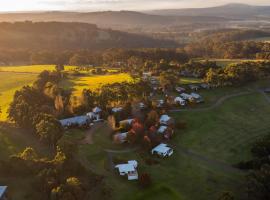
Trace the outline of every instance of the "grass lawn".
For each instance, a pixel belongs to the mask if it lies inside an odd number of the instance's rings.
[[[0,116],[0,121],[3,121],[7,119],[7,112],[9,105],[11,102],[13,98],[13,96],[16,90],[18,90],[25,85],[32,84],[35,80],[37,76],[36,74],[25,74],[21,73],[5,72],[0,72],[0,105],[2,112],[2,114]]]
[[[194,112],[178,113],[173,115],[176,119],[187,121],[188,129],[180,133],[182,137],[178,137],[176,143],[186,147],[206,156],[233,164],[243,160],[248,160],[250,157],[250,148],[255,139],[268,133],[269,133],[270,123],[269,125],[270,117],[270,108],[269,104],[261,94],[255,93],[252,94],[238,97],[228,100],[221,106],[209,111]]]
[[[82,76],[78,77],[74,76],[69,76],[69,79],[62,82],[61,85],[63,88],[67,89],[71,89],[71,87],[74,91],[75,96],[76,95],[80,94],[83,89],[88,89],[95,90],[101,87],[102,85],[115,83],[118,82],[129,82],[133,81],[133,80],[130,75],[125,73],[120,73],[122,74],[104,75]]]

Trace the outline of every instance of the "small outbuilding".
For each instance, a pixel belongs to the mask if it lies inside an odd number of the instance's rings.
[[[189,101],[193,101],[194,99],[192,96],[192,95],[185,93],[180,94],[180,96],[185,100]]]
[[[200,103],[204,102],[204,99],[202,98],[203,97],[196,93],[191,93],[191,95],[195,101],[196,103]]]
[[[121,112],[123,109],[122,107],[114,107],[113,109],[112,107],[112,112],[115,113]]]
[[[186,89],[182,87],[176,87],[175,90],[180,93],[184,92]]]
[[[78,116],[70,118],[60,120],[60,122],[63,127],[68,127],[66,128],[73,126],[84,126],[89,124],[91,120],[88,116]]]
[[[167,115],[162,115],[160,118],[160,124],[163,125],[168,125],[170,123],[171,119],[172,118]]]
[[[118,169],[120,175],[123,176],[127,176],[128,178],[128,180],[137,180],[138,178],[138,171],[137,173],[138,162],[135,160],[129,160],[131,161],[127,161],[129,162],[125,164],[119,164],[114,167],[117,169]]]
[[[180,106],[185,106],[186,105],[186,101],[182,98],[180,97],[176,97],[174,100],[175,104],[182,105]]]
[[[154,148],[153,148],[151,152],[153,156],[154,155],[157,155],[163,157],[168,157],[172,155],[173,153],[173,149],[168,146],[167,144],[162,143],[160,144]]]

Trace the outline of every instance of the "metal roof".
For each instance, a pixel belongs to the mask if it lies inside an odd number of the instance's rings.
[[[0,186],[0,198],[2,198],[5,193],[7,189],[7,186]]]
[[[77,116],[75,117],[74,117],[66,119],[60,120],[61,125],[63,126],[67,126],[73,124],[84,125],[82,124],[88,123],[86,122],[90,119],[89,118],[88,116]]]

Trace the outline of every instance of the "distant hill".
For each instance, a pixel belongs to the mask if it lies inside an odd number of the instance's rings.
[[[175,43],[170,41],[153,39],[149,37],[136,34],[132,34],[118,31],[114,31],[106,29],[101,29],[94,25],[85,23],[47,22],[22,22],[10,23],[4,22],[6,23],[0,23],[0,50],[16,49],[39,50],[67,50],[88,49],[95,50],[109,48],[136,48],[159,47],[176,47]]]
[[[222,17],[230,19],[245,19],[262,18],[267,17],[265,18],[270,18],[270,6],[254,6],[243,4],[237,4],[233,3],[235,4],[229,4],[222,6],[206,8],[201,8],[181,9],[177,9],[157,10],[146,12],[149,14],[153,14],[167,16],[195,16]]]
[[[117,29],[124,27],[128,28],[129,27],[134,28],[139,27],[172,26],[190,23],[215,22],[228,21],[221,17],[211,17],[205,16],[201,17],[195,16],[166,16],[152,15],[138,12],[128,11],[106,11],[104,12],[90,12],[86,13],[76,12],[45,12],[23,13],[4,13],[0,14],[0,22],[8,22],[23,21],[44,22],[52,21],[65,22],[80,22],[87,23],[96,24],[100,27],[112,28]]]

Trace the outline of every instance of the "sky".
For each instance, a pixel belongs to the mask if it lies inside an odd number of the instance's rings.
[[[133,10],[137,11],[142,10],[167,9],[174,8],[187,8],[208,7],[222,5],[229,3],[242,3],[254,5],[270,5],[270,0],[0,0],[0,12],[13,11],[31,11],[54,10],[71,10],[90,11],[113,10]]]

